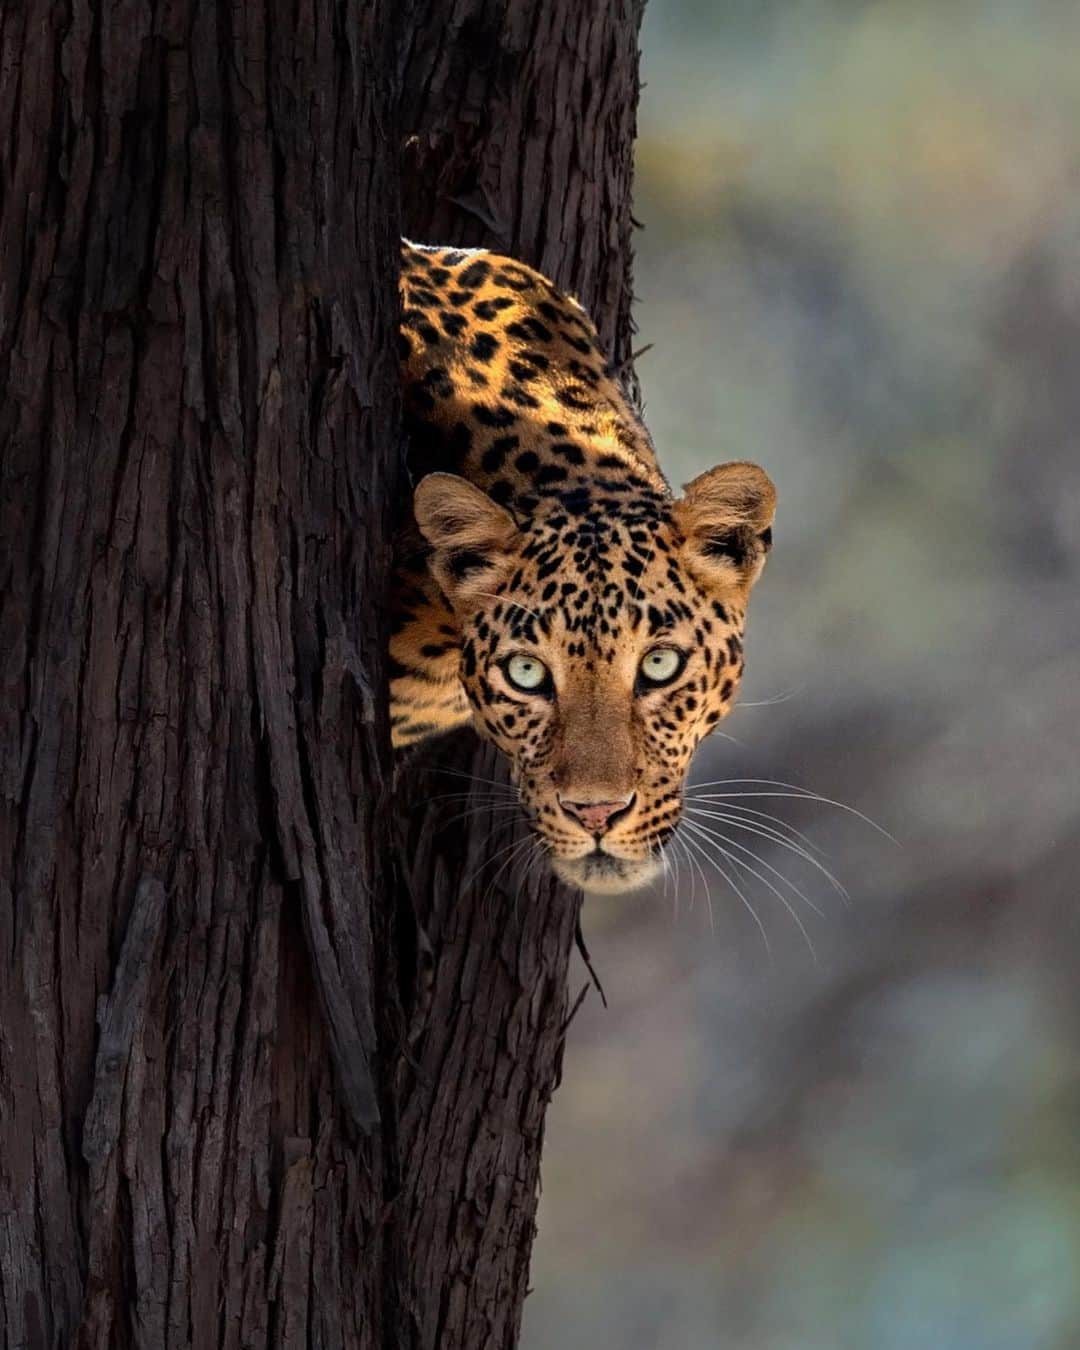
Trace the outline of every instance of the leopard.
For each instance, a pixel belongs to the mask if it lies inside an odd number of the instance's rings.
[[[390,625],[390,714],[392,743],[400,751],[469,723],[506,758],[517,801],[554,874],[586,893],[617,894],[647,885],[661,873],[682,814],[688,772],[696,748],[732,710],[742,679],[748,598],[771,548],[777,491],[765,469],[746,460],[725,462],[697,476],[676,496],[661,471],[652,440],[620,370],[604,352],[596,327],[580,302],[524,262],[484,250],[405,242],[401,247],[399,357],[412,493],[396,542]]]

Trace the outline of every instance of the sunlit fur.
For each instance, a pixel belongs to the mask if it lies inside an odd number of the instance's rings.
[[[560,876],[591,891],[619,892],[649,881],[680,818],[684,782],[695,746],[731,709],[743,668],[742,641],[748,594],[769,549],[775,493],[764,471],[745,463],[726,464],[700,476],[675,500],[657,466],[651,441],[602,354],[595,330],[579,306],[531,269],[491,254],[404,246],[402,367],[411,437],[415,516],[399,538],[392,659],[392,718],[395,743],[402,746],[469,721],[507,755],[524,810]],[[633,794],[631,805],[598,840],[559,804],[621,801]],[[686,662],[671,684],[654,688],[640,675],[641,658],[657,646],[678,648]],[[504,663],[514,653],[538,658],[551,674],[546,688],[525,692],[511,685]]]

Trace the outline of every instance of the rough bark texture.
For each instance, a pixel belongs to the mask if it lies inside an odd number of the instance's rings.
[[[390,521],[400,489],[393,336],[400,115],[409,136],[403,171],[409,234],[499,247],[540,265],[583,296],[620,359],[629,343],[629,199],[640,6],[548,0],[418,5],[221,6],[208,0],[125,0],[113,7],[33,1],[0,10],[0,1254],[0,1346],[511,1347],[517,1339],[533,1233],[544,1110],[557,1079],[576,903],[549,882],[497,874],[512,840],[499,813],[446,825],[460,782],[429,761],[407,770],[397,796],[403,885],[392,882],[381,621]],[[475,749],[465,736],[438,754],[467,767]],[[395,22],[405,40],[395,69]]]
[[[418,241],[488,247],[516,256],[546,273],[588,307],[608,352],[622,364],[630,355],[632,286],[631,195],[638,87],[638,33],[646,0],[413,0],[403,42],[402,127],[405,136],[402,199],[405,233]]]
[[[373,964],[372,895],[386,892],[373,818],[383,782],[380,621],[390,503],[397,489],[395,314],[396,165],[385,145],[393,113],[390,5],[221,6],[209,0],[52,4],[5,5],[0,22],[0,124],[4,134],[0,226],[0,656],[0,1339],[6,1346],[373,1345],[380,1341],[382,1146],[356,1129],[373,1115],[374,1008],[392,1016],[385,962]]]
[[[566,976],[580,902],[533,864],[523,825],[489,798],[506,779],[500,762],[463,732],[406,773],[398,797],[406,838],[403,860],[421,933],[416,965],[421,992],[412,1012],[411,1057],[402,1065],[400,1149],[412,1291],[424,1347],[510,1347],[517,1342],[534,1233],[545,1110],[558,1080],[568,1002]],[[419,241],[491,247],[540,267],[587,304],[611,353],[624,363],[630,352],[632,159],[638,89],[637,38],[644,0],[517,0],[456,0],[416,4],[406,31],[402,76],[404,155],[402,186],[405,233]],[[476,777],[474,802],[452,797],[470,786],[462,773]],[[440,1301],[425,1300],[424,1290],[441,1281]]]

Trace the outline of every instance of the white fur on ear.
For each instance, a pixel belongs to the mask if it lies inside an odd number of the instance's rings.
[[[416,525],[433,550],[428,565],[454,610],[467,607],[499,580],[510,561],[519,535],[518,528],[511,515],[482,490],[458,475],[436,471],[424,477],[415,488],[413,503]]]
[[[771,530],[776,504],[776,491],[771,479],[759,466],[746,462],[733,462],[718,466],[700,475],[685,487],[684,496],[674,504],[673,514],[686,539],[692,561],[703,571],[717,579],[740,580],[749,585],[759,575],[771,543]]]

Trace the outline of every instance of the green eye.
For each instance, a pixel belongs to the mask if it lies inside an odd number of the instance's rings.
[[[528,692],[534,692],[542,688],[550,679],[547,667],[538,658],[519,654],[510,658],[504,668],[508,681],[517,689]]]
[[[663,685],[671,682],[681,671],[685,663],[683,655],[678,649],[669,647],[657,647],[646,654],[641,663],[640,674],[648,682],[655,685]]]

